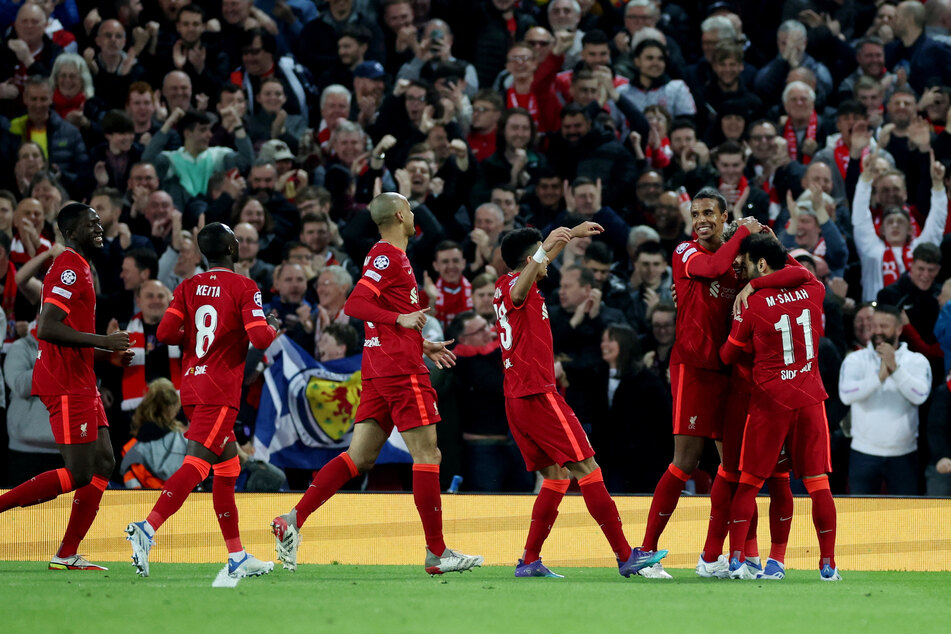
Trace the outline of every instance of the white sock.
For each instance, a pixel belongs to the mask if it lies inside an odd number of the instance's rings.
[[[229,552],[229,559],[237,562],[242,560],[246,556],[246,552],[243,548],[241,551],[235,552]]]
[[[156,530],[147,520],[144,523],[144,529],[148,537],[153,538]]]

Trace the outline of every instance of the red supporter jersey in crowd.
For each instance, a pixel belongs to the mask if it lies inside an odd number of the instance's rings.
[[[405,252],[389,243],[381,240],[374,245],[365,260],[362,275],[345,306],[346,315],[365,321],[365,338],[362,365],[362,378],[369,378],[421,374],[429,374],[423,361],[422,336],[418,331],[405,328],[396,324],[397,315],[412,313],[420,310],[419,289],[411,266]],[[357,304],[371,302],[379,317],[365,312]]]
[[[502,349],[504,376],[504,394],[508,399],[556,391],[554,371],[554,361],[552,337],[546,303],[534,282],[522,305],[515,305],[511,296],[511,290],[521,273],[513,272],[503,276],[498,280],[494,297],[494,307],[497,317],[497,328]]]
[[[68,313],[63,323],[77,331],[95,334],[95,318],[96,298],[90,266],[82,256],[72,249],[68,248],[55,259],[44,278],[41,311],[50,303]],[[39,396],[62,395],[79,395],[90,396],[97,394],[97,385],[94,370],[94,349],[89,347],[60,346],[40,339],[36,364],[33,371],[32,394]]]
[[[787,409],[796,409],[823,402],[827,397],[820,375],[818,362],[819,340],[823,332],[823,301],[826,288],[812,276],[809,281],[796,287],[760,290],[749,298],[749,307],[741,311],[734,319],[728,343],[724,345],[724,357],[736,356],[738,349],[753,349],[753,399],[766,399]]]
[[[266,342],[273,339],[274,331],[267,323],[262,307],[261,293],[255,283],[248,278],[224,268],[213,268],[181,282],[175,290],[171,304],[159,327],[160,339],[166,342],[163,331],[171,325],[184,330],[180,345],[182,353],[181,401],[185,405],[221,405],[239,409],[241,390],[250,340],[260,333],[249,333],[253,329],[260,328]]]
[[[676,334],[670,360],[671,366],[680,364],[711,370],[722,369],[718,351],[729,333],[731,313],[739,282],[732,265],[742,240],[750,232],[744,227],[740,227],[731,240],[721,246],[715,253],[707,250],[697,241],[682,242],[675,250],[673,258],[673,278],[677,295]]]

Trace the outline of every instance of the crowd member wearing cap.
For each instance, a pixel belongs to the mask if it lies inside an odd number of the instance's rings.
[[[864,169],[858,183],[852,207],[852,220],[856,250],[860,256],[862,271],[862,301],[872,301],[884,286],[894,283],[911,265],[915,248],[920,244],[929,243],[940,246],[947,217],[948,207],[944,181],[945,169],[941,163],[933,162],[931,172],[931,209],[921,233],[917,238],[911,239],[911,223],[909,213],[903,207],[889,206],[883,211],[881,223],[881,237],[877,234],[872,218],[870,203],[874,173],[872,169]],[[872,154],[866,160],[866,166],[871,162]]]
[[[364,61],[356,66],[353,71],[353,99],[351,105],[351,113],[355,109],[357,113],[356,121],[361,127],[366,128],[374,123],[378,115],[386,87],[386,73],[381,63],[377,61]]]
[[[309,178],[307,172],[301,169],[297,169],[295,165],[296,158],[286,141],[279,139],[271,139],[262,146],[258,156],[259,160],[264,160],[274,163],[278,176],[277,189],[290,201],[295,203],[297,192],[309,185]]]

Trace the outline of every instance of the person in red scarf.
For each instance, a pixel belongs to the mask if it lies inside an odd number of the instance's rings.
[[[448,327],[457,315],[473,309],[472,284],[463,275],[467,264],[462,249],[458,243],[447,240],[436,246],[433,267],[439,276],[435,282],[426,274],[425,290],[434,309],[434,316],[444,327]]]
[[[832,189],[828,191],[839,201],[844,196],[846,200],[851,200],[854,196],[855,187],[862,168],[862,159],[875,149],[876,145],[869,121],[868,109],[861,102],[850,99],[842,102],[837,109],[836,126],[839,133],[833,144],[831,139],[827,146],[815,154],[814,161],[828,164],[832,169]],[[885,151],[879,150],[880,155],[885,155]]]
[[[84,108],[88,100],[94,96],[94,90],[92,78],[85,60],[77,54],[65,53],[57,57],[54,63],[51,76],[51,83],[53,87],[53,108],[60,116],[81,129],[89,125],[89,121],[84,114]]]
[[[825,138],[821,117],[817,113],[815,109],[816,95],[815,90],[805,83],[800,81],[795,81],[788,84],[783,92],[782,101],[787,116],[781,133],[786,141],[790,158],[804,164],[808,164],[818,149],[824,146]]]

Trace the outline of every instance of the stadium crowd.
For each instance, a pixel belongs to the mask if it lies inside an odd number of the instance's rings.
[[[529,225],[544,231],[590,219],[606,229],[599,237],[572,239],[543,282],[561,390],[589,434],[611,492],[650,493],[667,466],[672,444],[669,360],[677,311],[670,266],[677,244],[691,237],[690,196],[706,185],[723,192],[735,221],[749,215],[770,226],[792,254],[826,285],[824,333],[817,356],[827,392],[835,493],[951,496],[951,396],[947,382],[951,360],[951,229],[948,217],[951,165],[951,0],[790,0],[786,2],[675,0],[202,0],[5,0],[0,6],[0,274],[5,322],[5,486],[61,465],[43,405],[29,391],[37,344],[33,330],[44,271],[63,248],[54,228],[57,211],[69,200],[88,201],[101,216],[106,245],[91,262],[97,275],[99,333],[130,330],[135,359],[128,369],[104,364],[97,369],[117,457],[139,449],[116,470],[116,485],[158,487],[179,465],[159,464],[181,445],[174,389],[181,377],[180,350],[157,341],[156,330],[178,284],[206,267],[195,243],[196,229],[217,220],[234,228],[241,254],[235,269],[259,285],[266,312],[280,318],[285,335],[321,362],[360,354],[364,325],[344,313],[344,303],[378,234],[365,205],[380,191],[397,191],[411,201],[418,231],[406,249],[429,313],[428,338],[454,339],[458,364],[453,370],[432,370],[440,405],[441,476],[464,475],[463,491],[531,491],[535,485],[509,435],[502,392],[503,369],[492,301],[497,277],[508,271],[498,249],[504,232]],[[267,359],[251,351],[236,430],[249,456]],[[705,493],[719,461],[712,444],[688,487]],[[306,488],[310,473],[287,474],[291,487]],[[368,486],[400,486],[399,471]],[[258,465],[253,476],[272,481],[274,474]]]

